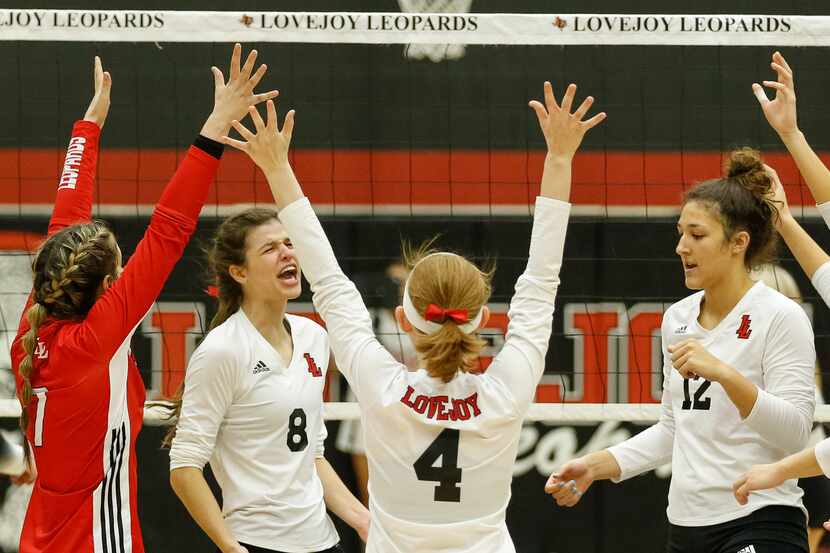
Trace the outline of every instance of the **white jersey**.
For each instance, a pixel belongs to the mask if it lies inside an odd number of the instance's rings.
[[[815,352],[812,328],[804,310],[795,302],[758,281],[715,328],[707,331],[697,323],[704,292],[696,293],[672,305],[665,313],[662,325],[662,341],[664,361],[664,380],[661,417],[658,423],[610,450],[622,468],[621,481],[671,461],[672,473],[667,512],[669,522],[681,526],[707,526],[737,519],[769,504],[803,508],[801,500],[802,492],[793,479],[776,488],[751,494],[747,505],[741,506],[733,499],[732,484],[753,465],[774,462],[804,447],[810,435],[815,405],[814,382]],[[672,366],[667,347],[694,337],[714,356],[737,370],[759,388],[757,400],[750,414],[742,421],[737,409],[719,384],[703,380],[685,380]]]
[[[323,456],[323,444],[326,432],[321,413],[324,382],[330,354],[327,333],[318,324],[304,317],[286,315],[293,342],[293,357],[287,367],[279,354],[264,338],[240,309],[206,336],[192,356],[187,369],[181,415],[170,453],[171,468],[194,467],[202,469],[208,460],[223,494],[222,512],[229,529],[238,541],[264,548],[294,553],[326,550],[338,542],[337,533],[326,512],[322,486],[316,471],[315,459]]]
[[[518,280],[509,313],[510,321],[504,346],[484,375],[460,373],[449,383],[430,377],[425,370],[410,371],[393,357],[375,337],[371,319],[356,288],[341,271],[323,231],[307,199],[297,200],[279,213],[314,293],[313,302],[326,323],[338,365],[360,401],[368,461],[371,523],[366,553],[440,552],[445,553],[511,553],[515,550],[504,521],[522,422],[545,366],[570,204],[540,197],[537,201],[527,269]]]
[[[811,279],[813,285],[824,301],[826,305],[830,306],[830,262],[827,262],[816,270]],[[815,446],[815,455],[822,470],[827,477],[830,477],[830,439],[824,439]],[[830,202],[827,202],[817,205],[819,211],[828,227],[830,227]]]

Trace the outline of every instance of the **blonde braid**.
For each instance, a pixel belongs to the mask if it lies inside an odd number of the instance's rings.
[[[48,315],[46,307],[40,303],[33,303],[27,312],[27,317],[30,327],[22,339],[22,346],[26,355],[19,366],[19,372],[23,382],[21,394],[19,398],[21,405],[20,427],[25,436],[28,426],[28,407],[31,401],[32,395],[32,388],[30,380],[31,373],[33,366],[33,357],[38,341],[37,336],[39,328],[46,319]],[[28,446],[25,450],[26,457],[28,462],[29,450]]]

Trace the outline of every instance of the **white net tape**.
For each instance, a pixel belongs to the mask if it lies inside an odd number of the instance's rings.
[[[525,420],[561,423],[620,421],[648,423],[657,421],[660,414],[660,404],[569,404],[533,403],[530,407]],[[359,405],[354,402],[325,402],[323,413],[325,420],[354,420],[360,417]],[[168,415],[169,411],[165,403],[157,402],[149,402],[145,405],[144,422],[150,426],[162,426],[172,422]],[[0,400],[0,418],[18,417],[20,413],[19,402],[13,400]],[[815,422],[830,422],[830,405],[821,405],[816,407]]]
[[[463,13],[469,4],[463,1],[401,0],[403,10],[435,10],[431,13],[287,12],[120,10],[0,9],[0,40],[111,42],[279,42],[442,45],[440,49],[446,51],[449,45],[481,44],[490,45],[591,45],[790,46],[830,46],[830,16],[753,15],[587,14],[519,14]]]

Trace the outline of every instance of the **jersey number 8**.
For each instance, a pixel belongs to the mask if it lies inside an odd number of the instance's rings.
[[[289,416],[287,439],[287,446],[290,451],[295,452],[299,452],[305,450],[309,443],[306,431],[307,423],[307,416],[303,409],[298,408],[293,410]]]

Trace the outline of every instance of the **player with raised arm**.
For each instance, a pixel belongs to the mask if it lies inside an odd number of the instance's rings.
[[[267,124],[251,109],[256,134],[235,122],[245,141],[225,140],[247,153],[265,173],[285,227],[312,288],[314,305],[325,320],[339,369],[346,376],[360,403],[369,471],[371,525],[367,553],[439,552],[515,552],[504,520],[522,421],[544,369],[569,213],[572,159],[586,132],[605,118],[604,113],[582,121],[594,99],[589,97],[571,114],[576,85],[570,85],[559,107],[549,83],[545,83],[545,103],[532,102],[548,146],[540,195],[537,199],[527,268],[516,283],[505,345],[484,374],[474,374],[482,344],[476,333],[489,317],[490,276],[460,255],[437,251],[417,258],[405,285],[403,304],[396,309],[396,317],[412,341],[424,365],[411,372],[382,347],[373,330],[371,317],[353,283],[342,273],[327,238],[287,159],[295,114],[290,111],[280,132],[273,103],[268,103]]]
[[[289,301],[301,295],[300,268],[290,239],[273,209],[253,208],[226,219],[218,228],[207,260],[217,285],[219,305],[210,330],[192,356],[187,369],[180,418],[172,435],[170,484],[193,517],[223,553],[340,552],[338,535],[326,512],[327,506],[366,539],[369,521],[368,511],[347,489],[323,455],[326,430],[322,415],[323,390],[330,357],[328,333],[313,320],[285,313]],[[208,461],[223,493],[221,510],[201,471]]]
[[[775,99],[769,100],[760,84],[754,83],[753,90],[769,123],[778,134],[790,153],[817,203],[818,210],[826,224],[830,227],[830,172],[810,146],[797,124],[796,98],[793,71],[780,53],[774,52],[770,66],[777,72],[777,81],[763,81],[763,85],[775,90]],[[779,486],[793,479],[822,475],[830,476],[830,439],[826,439],[815,446],[776,462],[754,466],[739,478],[734,485],[735,495],[739,503],[746,504],[760,491]],[[775,173],[771,172],[776,181],[775,196],[779,204],[779,217],[776,222],[777,229],[826,304],[830,306],[830,258],[827,254],[800,225],[791,213],[783,186]],[[830,529],[830,524],[825,523],[825,528]]]
[[[243,116],[250,105],[275,97],[277,93],[253,94],[253,89],[266,71],[263,65],[254,74],[255,51],[240,69],[241,46],[235,46],[231,62],[231,76],[226,85],[221,72],[214,66],[215,92],[213,111],[162,194],[143,238],[122,271],[120,250],[111,231],[103,223],[90,220],[99,134],[109,109],[111,79],[95,58],[96,92],[83,121],[75,123],[49,226],[49,235],[33,260],[34,287],[10,353],[23,412],[21,422],[37,474],[21,537],[20,553],[82,551],[108,552],[144,550],[138,517],[135,442],[142,423],[145,388],[130,351],[131,336],[157,297],[190,238],[216,172],[224,146],[218,141],[229,131],[231,121]]]
[[[755,151],[744,149],[733,153],[725,177],[700,183],[687,193],[677,225],[679,237],[676,251],[682,263],[687,287],[698,292],[668,307],[661,328],[664,378],[660,422],[619,445],[573,460],[551,476],[545,488],[561,506],[573,506],[595,480],[608,479],[619,482],[671,462],[672,472],[667,511],[670,527],[667,551],[681,553],[733,553],[752,546],[755,553],[807,552],[805,513],[795,480],[755,496],[746,506],[737,505],[732,499],[732,482],[758,460],[776,461],[805,446],[811,430],[814,407],[814,381],[815,353],[812,328],[801,306],[778,292],[750,278],[749,270],[770,259],[775,246],[773,181]]]

